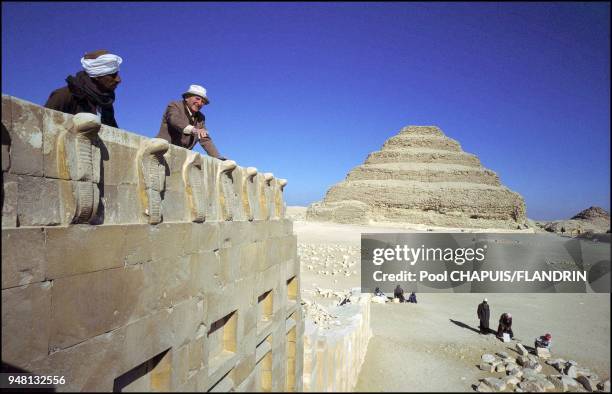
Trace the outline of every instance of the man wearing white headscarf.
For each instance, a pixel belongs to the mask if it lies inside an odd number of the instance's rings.
[[[70,75],[66,78],[67,86],[54,90],[50,95],[45,105],[48,108],[71,114],[82,112],[97,114],[101,117],[101,123],[113,127],[118,127],[114,114],[115,89],[121,81],[119,74],[119,67],[122,62],[122,58],[105,50],[99,50],[85,54],[81,61],[83,69],[74,76]]]

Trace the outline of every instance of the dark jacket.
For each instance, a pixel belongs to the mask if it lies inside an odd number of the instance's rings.
[[[395,288],[394,293],[394,298],[399,298],[400,302],[402,302],[405,300],[404,295],[404,291],[399,285]]]
[[[67,86],[54,90],[50,95],[45,105],[46,108],[52,109],[74,115],[81,112],[96,114],[100,111],[101,115],[101,122],[106,125],[113,127],[118,127],[117,123],[114,117],[114,109],[113,107],[115,96],[113,92],[104,93],[99,90],[91,78],[84,71],[80,71],[75,77],[70,76],[66,78]]]
[[[183,131],[189,124],[197,128],[205,128],[205,116],[199,111],[195,113],[193,119],[189,115],[188,109],[183,100],[175,101],[169,103],[162,117],[160,128],[157,137],[164,139],[171,143],[188,149],[192,149],[198,141],[197,135],[189,134],[184,134]],[[210,156],[218,158],[220,154],[209,136],[200,141],[201,146]]]

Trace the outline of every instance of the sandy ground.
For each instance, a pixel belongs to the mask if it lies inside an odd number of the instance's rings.
[[[511,312],[514,318],[513,327],[516,337],[527,345],[532,346],[534,338],[547,332],[553,335],[552,357],[578,361],[579,365],[593,370],[603,378],[610,377],[610,294],[465,294],[417,293],[419,304],[372,304],[371,315],[373,333],[355,391],[472,391],[479,378],[504,375],[503,373],[491,374],[477,369],[482,354],[505,351],[515,356],[514,344],[503,344],[492,335],[484,336],[477,332],[476,308],[484,296],[488,298],[491,310],[491,327],[495,329],[500,313]],[[321,289],[344,291],[360,286],[360,233],[365,232],[398,232],[398,227],[344,225],[328,223],[315,223],[297,219],[293,226],[298,238],[298,250],[301,260],[302,297],[330,304],[336,300],[317,297]],[[425,226],[404,226],[403,231],[425,231]],[[557,373],[547,364],[543,372],[550,374]],[[457,229],[434,228],[434,231],[462,231]]]

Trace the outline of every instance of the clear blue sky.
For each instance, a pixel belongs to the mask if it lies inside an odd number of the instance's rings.
[[[207,87],[212,103],[205,108],[208,128],[222,154],[238,162],[289,180],[285,194],[288,205],[304,205],[323,198],[326,191],[405,125],[437,125],[450,137],[459,141],[465,151],[479,156],[484,166],[498,173],[503,184],[525,197],[528,217],[535,219],[564,219],[594,204],[610,210],[610,3],[132,3],[2,3],[2,92],[43,105],[51,90],[65,85],[64,78],[80,70],[80,57],[87,51],[104,48],[123,57],[120,74],[124,80],[117,90],[116,117],[121,128],[151,137],[156,135],[166,103],[178,98],[193,82]]]

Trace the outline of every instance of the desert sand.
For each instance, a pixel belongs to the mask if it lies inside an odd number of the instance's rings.
[[[480,378],[505,375],[501,373],[490,374],[477,368],[482,354],[504,351],[516,357],[515,342],[502,343],[492,335],[480,335],[477,330],[476,308],[484,296],[488,298],[491,310],[490,328],[496,329],[499,316],[504,312],[511,312],[514,318],[513,327],[517,339],[528,346],[533,346],[534,338],[547,332],[553,335],[552,357],[576,361],[580,366],[591,369],[604,379],[610,377],[610,294],[488,294],[418,293],[418,304],[371,304],[371,319],[373,332],[355,391],[472,391]],[[311,222],[303,220],[304,207],[289,207],[288,214],[295,218],[294,229],[298,238],[298,251],[301,261],[302,298],[329,305],[338,301],[334,298],[324,298],[319,295],[330,290],[341,293],[360,286],[360,233],[366,232],[433,231],[458,232],[462,230],[418,225],[369,226]],[[550,374],[557,373],[551,366],[544,365],[544,373]],[[466,231],[501,231],[497,229],[462,229]]]

